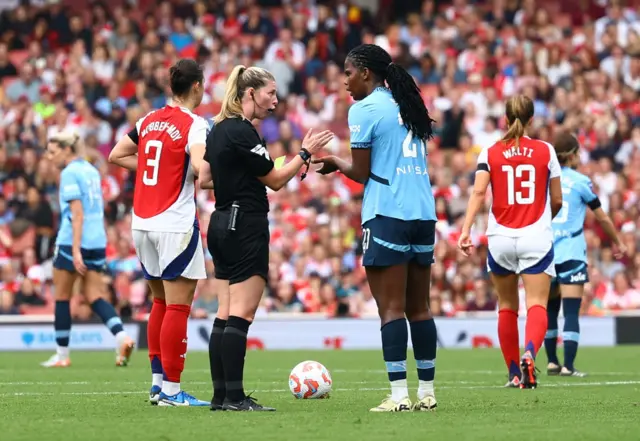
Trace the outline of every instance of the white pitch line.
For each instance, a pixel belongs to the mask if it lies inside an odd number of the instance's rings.
[[[490,375],[507,375],[507,370],[450,370],[443,368],[437,370],[436,378],[439,375],[446,375],[450,374],[461,375],[471,374]],[[361,374],[386,374],[387,370],[379,369],[329,369],[331,374],[342,374],[346,373]],[[589,371],[589,376],[636,376],[638,372],[595,372]],[[267,370],[260,369],[256,370],[250,370],[250,373],[289,373],[290,371],[286,369],[279,369]],[[188,369],[188,372],[199,373],[210,373],[210,369]]]
[[[7,397],[32,396],[56,396],[54,395],[89,396],[122,395],[142,395],[148,393],[138,390],[134,391],[111,391],[89,392],[22,392],[0,393],[0,396]],[[543,388],[560,388],[583,387],[605,387],[627,385],[640,385],[640,381],[608,381],[606,382],[585,382],[547,383],[542,385]],[[485,385],[483,386],[436,386],[437,389],[456,389],[460,390],[481,389],[501,389],[505,387],[498,385]],[[388,386],[383,388],[339,388],[333,390],[340,392],[375,391],[382,391],[389,390]],[[264,390],[256,390],[255,393],[280,393],[289,392],[289,389],[268,389]]]
[[[51,385],[90,385],[96,383],[91,383],[87,381],[62,382],[35,382],[19,381],[17,382],[0,382],[0,386],[11,386],[22,385],[33,386],[38,385],[38,386],[42,385],[46,386]]]
[[[93,386],[99,384],[136,385],[144,386],[149,385],[149,381],[107,381],[98,383],[86,382],[32,382],[0,382],[0,386],[55,386],[78,385],[82,385]],[[486,385],[489,383],[485,381],[454,381],[448,380],[446,381],[438,381],[437,384],[449,384],[454,385],[458,384],[467,385]],[[340,384],[347,384],[351,385],[364,384],[371,384],[371,381],[341,381]],[[211,381],[189,381],[187,385],[211,385]],[[262,385],[269,384],[283,384],[283,381],[260,381],[258,384]]]

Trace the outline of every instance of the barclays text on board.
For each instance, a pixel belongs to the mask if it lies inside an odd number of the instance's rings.
[[[55,350],[56,346],[54,327],[47,325],[37,324],[39,325],[0,325],[0,350],[9,351],[24,351]],[[70,337],[70,347],[81,350],[113,350],[115,346],[115,339],[108,329],[102,325],[92,324],[81,324],[73,327]],[[125,324],[125,331],[137,342],[140,328],[138,324]]]

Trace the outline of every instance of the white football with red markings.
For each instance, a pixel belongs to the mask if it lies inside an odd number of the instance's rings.
[[[299,399],[317,399],[328,398],[332,388],[332,380],[329,372],[324,365],[315,361],[308,360],[300,363],[294,367],[289,376],[289,386],[292,394]]]

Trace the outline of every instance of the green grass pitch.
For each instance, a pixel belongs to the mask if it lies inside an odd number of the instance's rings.
[[[581,348],[578,359],[578,366],[591,374],[585,378],[549,378],[542,372],[538,390],[502,389],[506,377],[501,356],[498,350],[442,350],[437,354],[436,393],[440,408],[434,413],[373,414],[367,411],[389,393],[380,353],[375,351],[277,352],[250,352],[247,356],[246,386],[263,403],[277,407],[277,413],[247,413],[211,412],[206,408],[157,408],[147,402],[150,375],[146,353],[137,352],[128,368],[115,368],[113,353],[97,352],[72,353],[73,367],[66,369],[43,369],[38,364],[50,354],[38,353],[0,353],[0,441],[116,441],[177,440],[181,441],[324,440],[374,441],[381,440],[522,440],[569,441],[610,440],[623,441],[640,439],[640,352],[638,347]],[[334,389],[330,400],[294,400],[288,389],[288,373],[295,364],[308,359],[320,361],[332,372]],[[185,389],[202,399],[210,400],[211,390],[206,353],[189,353],[183,380]],[[414,396],[418,382],[409,353],[409,382]],[[544,350],[539,357],[539,368],[546,367]]]

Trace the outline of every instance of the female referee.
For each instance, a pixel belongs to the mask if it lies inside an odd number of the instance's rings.
[[[78,276],[82,277],[84,294],[93,311],[98,315],[116,338],[118,349],[116,360],[116,366],[126,366],[134,347],[134,342],[125,332],[120,318],[112,305],[106,301],[108,291],[104,285],[102,277],[106,261],[106,246],[107,240],[104,225],[104,205],[100,174],[94,166],[82,158],[83,147],[77,134],[59,133],[50,139],[47,148],[47,156],[56,166],[62,169],[60,177],[59,191],[61,222],[56,240],[56,249],[53,262],[53,277],[55,296],[55,312],[54,325],[58,352],[41,365],[45,367],[70,367],[69,346],[71,325],[70,300],[75,282]]]
[[[333,133],[326,131],[313,135],[310,130],[304,139],[299,154],[290,162],[276,171],[264,142],[250,121],[265,119],[277,106],[276,83],[272,74],[263,68],[236,66],[229,76],[220,114],[214,120],[215,124],[207,139],[205,162],[200,170],[201,187],[208,188],[212,179],[216,202],[216,210],[211,216],[207,237],[208,246],[214,260],[216,280],[227,281],[228,289],[219,290],[219,307],[211,335],[210,360],[214,394],[211,404],[211,410],[248,411],[274,411],[275,409],[259,405],[254,398],[246,395],[243,386],[244,364],[248,332],[264,290],[268,274],[270,236],[267,215],[269,208],[265,187],[277,191],[293,178],[305,164],[309,164],[310,158],[332,139]]]
[[[507,387],[536,388],[537,384],[534,362],[537,353],[543,343],[547,327],[547,314],[546,309],[551,278],[555,276],[552,219],[559,211],[563,204],[560,180],[560,167],[554,148],[546,142],[525,137],[525,129],[534,117],[534,106],[532,100],[522,94],[509,98],[506,104],[506,118],[509,129],[503,138],[492,146],[482,150],[479,156],[474,186],[458,245],[464,254],[468,256],[473,246],[470,237],[470,230],[477,214],[484,202],[487,190],[490,184],[493,198],[487,227],[488,245],[488,268],[499,298],[498,334],[501,348],[509,373]],[[527,318],[525,330],[525,354],[520,358],[518,322],[519,297],[518,288],[518,276],[522,277],[526,294]]]
[[[348,122],[350,127],[352,163],[330,156],[312,161],[323,165],[317,172],[327,174],[339,170],[352,180],[366,184],[362,212],[364,264],[371,291],[376,301],[381,322],[383,356],[391,385],[391,395],[370,411],[386,412],[418,410],[429,411],[437,406],[433,387],[437,339],[436,327],[429,308],[430,280],[434,246],[436,217],[435,203],[427,170],[426,143],[432,135],[432,122],[419,91],[412,77],[400,66],[394,63],[386,51],[375,45],[361,45],[351,51],[345,61],[346,88],[357,102],[349,109]],[[419,381],[416,405],[410,402],[406,377],[406,363],[408,339],[407,318],[409,322]]]
[[[587,206],[592,209],[596,218],[617,249],[616,257],[620,258],[626,251],[625,245],[620,241],[613,223],[601,207],[600,198],[593,192],[591,179],[575,170],[579,162],[579,143],[575,136],[568,132],[564,131],[555,136],[554,145],[562,171],[562,180],[563,208],[553,220],[555,265],[556,275],[547,307],[548,327],[544,342],[548,360],[547,374],[554,375],[584,377],[586,374],[575,369],[574,364],[577,353],[580,333],[579,314],[585,284],[589,282],[587,267],[587,248],[583,228]],[[560,366],[556,351],[558,332],[558,318],[561,302],[564,315],[563,343],[564,347],[564,364]]]

